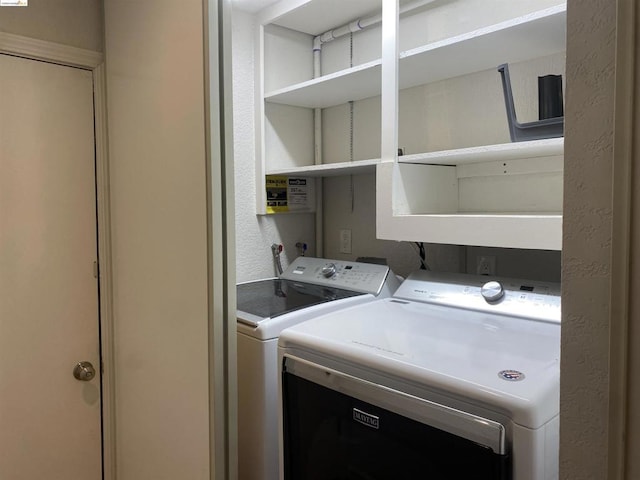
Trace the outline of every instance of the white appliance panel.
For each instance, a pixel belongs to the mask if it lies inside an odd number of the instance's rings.
[[[305,361],[319,372],[316,383],[340,392],[345,389],[337,379],[345,375],[379,387],[382,399],[389,389],[498,422],[505,427],[507,450],[513,459],[513,480],[554,480],[558,479],[560,312],[560,285],[523,280],[497,279],[455,274],[443,274],[420,271],[410,275],[392,297],[346,308],[329,315],[323,315],[283,331],[279,339],[279,365]],[[348,396],[394,411],[401,411],[401,402],[381,405],[370,391],[367,398],[345,392]],[[439,429],[451,432],[457,427],[453,423]],[[404,415],[417,421],[417,412],[410,411]],[[297,376],[294,367],[286,376]]]
[[[307,257],[297,257],[279,278],[263,279],[238,285],[238,305],[245,305],[254,312],[237,310],[238,429],[239,480],[270,480],[278,478],[278,439],[277,416],[278,380],[277,339],[282,330],[294,326],[318,316],[389,296],[396,290],[400,282],[387,266]]]
[[[559,376],[559,324],[532,321],[514,322],[512,318],[453,309],[431,305],[427,312],[422,304],[393,299],[384,299],[318,317],[281,333],[279,344],[283,349],[293,348],[298,352],[305,350],[335,357],[412,381],[429,384],[433,388],[494,405],[502,411],[509,412],[515,422],[530,428],[536,428],[545,423],[556,414],[559,392],[557,387]],[[499,373],[506,370],[515,370],[524,374],[524,379],[517,381],[506,380]]]

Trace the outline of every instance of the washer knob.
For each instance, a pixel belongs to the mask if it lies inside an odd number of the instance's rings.
[[[329,263],[322,268],[322,275],[327,278],[330,278],[335,275],[337,270],[335,264],[331,263]]]
[[[501,283],[497,281],[491,281],[484,284],[481,288],[481,294],[485,300],[489,303],[493,303],[497,302],[502,299],[505,293],[503,287]]]

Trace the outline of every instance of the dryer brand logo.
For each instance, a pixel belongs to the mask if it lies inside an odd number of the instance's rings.
[[[499,377],[503,379],[503,380],[512,381],[519,381],[524,380],[525,376],[525,374],[519,371],[515,370],[503,370],[498,373]]]
[[[356,408],[353,408],[353,419],[358,422],[362,424],[375,429],[379,429],[379,417],[365,412],[360,410]]]

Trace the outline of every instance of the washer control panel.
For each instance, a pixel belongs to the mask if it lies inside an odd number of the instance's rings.
[[[389,266],[356,262],[324,259],[311,257],[297,257],[279,278],[292,281],[296,281],[337,288],[376,295],[380,293],[389,274]]]
[[[559,283],[462,274],[439,273],[420,270],[413,273],[401,284],[394,297],[409,300],[507,315],[553,322],[561,322],[561,300]]]

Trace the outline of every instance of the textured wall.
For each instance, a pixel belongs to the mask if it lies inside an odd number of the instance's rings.
[[[95,51],[103,52],[103,0],[29,0],[27,7],[1,7],[0,12],[0,31]]]
[[[610,255],[611,240],[613,112],[616,0],[569,0],[568,5],[568,28],[565,160],[563,250],[563,316],[561,374],[561,479],[607,479],[608,362]]]
[[[255,210],[256,174],[254,97],[254,41],[255,27],[253,15],[234,9],[232,33],[234,136],[236,219],[236,273],[238,282],[274,276],[276,272],[271,251],[271,243],[282,243],[284,247],[282,264],[284,269],[298,254],[295,244],[300,241],[309,244],[308,256],[315,254],[315,216],[311,214],[284,214],[265,216],[256,216]]]

